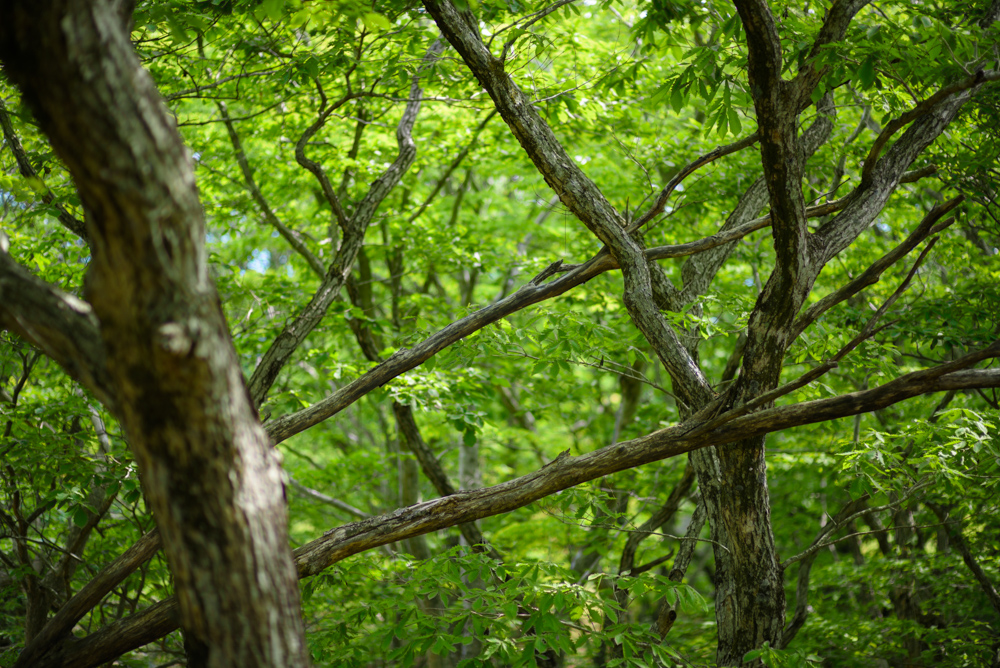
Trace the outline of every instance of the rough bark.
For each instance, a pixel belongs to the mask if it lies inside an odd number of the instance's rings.
[[[493,56],[473,27],[475,19],[464,15],[448,0],[426,0],[424,4],[443,34],[460,55],[467,66],[492,99],[499,113],[547,183],[572,213],[606,246],[622,270],[625,286],[623,301],[634,324],[644,335],[678,386],[689,396],[709,397],[712,393],[703,374],[658,310],[654,301],[653,279],[641,245],[624,227],[624,222],[597,187],[570,158],[550,128],[524,93],[504,70],[504,61]]]
[[[107,378],[114,391],[115,414],[127,435],[164,542],[185,631],[209,648],[208,666],[307,666],[297,584],[287,537],[287,515],[278,462],[251,406],[207,265],[204,218],[187,152],[148,74],[141,67],[115,3],[65,0],[41,3],[5,3],[0,10],[0,54],[7,74],[21,89],[44,131],[72,174],[83,203],[92,252],[84,291],[97,325],[104,352]]]
[[[996,76],[992,72],[948,88],[904,115],[872,149],[862,183],[846,199],[806,209],[800,185],[808,142],[798,134],[798,116],[821,74],[807,62],[793,81],[784,81],[778,32],[766,3],[756,0],[737,2],[750,45],[750,80],[761,131],[711,156],[760,142],[764,179],[745,199],[747,209],[760,206],[765,185],[772,213],[758,220],[734,222],[709,239],[666,249],[645,250],[597,188],[566,154],[553,133],[481,40],[468,14],[446,1],[426,0],[427,8],[493,100],[522,146],[563,202],[608,248],[545,286],[540,282],[560,269],[556,264],[513,295],[446,328],[411,350],[403,350],[317,406],[270,423],[268,431],[278,442],[319,422],[459,339],[504,315],[562,292],[616,266],[623,269],[628,313],[656,350],[690,410],[684,424],[575,458],[563,455],[533,474],[487,489],[466,491],[333,530],[297,552],[299,576],[308,576],[353,553],[511,510],[580,482],[689,451],[716,542],[729,549],[717,552],[720,665],[734,664],[764,640],[779,645],[784,612],[781,566],[776,561],[769,522],[763,437],[771,431],[873,410],[925,392],[1000,385],[1000,372],[967,368],[1000,352],[997,345],[959,362],[901,377],[873,390],[780,408],[760,399],[778,386],[784,352],[816,313],[798,314],[824,264],[856,239],[880,211],[916,156],[942,132],[977,85]],[[187,630],[222,654],[245,650],[244,666],[288,652],[282,665],[296,665],[297,606],[284,549],[284,507],[275,465],[247,401],[205,266],[202,216],[182,148],[149,83],[133,61],[109,5],[64,2],[45,7],[51,13],[72,9],[80,15],[60,27],[17,5],[0,13],[2,56],[23,85],[81,188],[94,255],[87,293],[92,304],[78,304],[37,281],[0,253],[0,319],[52,355],[115,408],[131,439],[178,578],[179,610]],[[656,311],[666,301],[696,296],[727,243],[771,224],[778,261],[751,318],[740,377],[717,402],[690,351]],[[304,322],[281,336],[254,378],[252,398],[261,402],[282,365],[323,314],[350,269],[366,223],[381,198],[365,198],[349,218],[327,193],[346,240]],[[119,654],[176,626],[175,603],[167,601],[81,641],[56,647],[45,660],[80,665]],[[685,271],[685,293],[679,293],[649,261],[721,247],[716,255]],[[812,51],[839,38],[862,1],[834,1]],[[890,265],[940,226],[931,220],[902,245]],[[841,212],[813,235],[805,223],[816,212]],[[827,306],[865,286],[857,281],[823,303]],[[276,620],[257,615],[257,605],[279,612]],[[64,62],[76,57],[82,65],[68,77]],[[909,125],[883,156],[885,139]],[[6,298],[22,288],[33,301]],[[400,138],[400,160],[409,153]]]

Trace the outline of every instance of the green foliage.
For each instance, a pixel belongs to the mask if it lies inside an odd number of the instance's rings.
[[[323,267],[333,260],[342,235],[321,187],[295,155],[299,138],[320,119],[324,124],[300,149],[324,171],[349,214],[397,153],[396,129],[418,64],[438,32],[420,5],[383,1],[204,0],[140,2],[132,38],[190,147],[206,215],[210,263],[243,370],[248,374],[321,283],[312,266],[271,224],[247,186],[218,103],[225,103],[261,197]],[[714,554],[707,529],[696,535],[695,557],[680,583],[667,577],[696,505],[688,500],[636,550],[634,567],[658,563],[636,576],[619,574],[625,541],[653,515],[681,479],[684,461],[670,460],[583,485],[478,525],[502,558],[469,550],[454,531],[443,531],[348,558],[301,584],[310,650],[317,666],[419,666],[432,654],[459,666],[530,666],[550,652],[572,665],[705,665],[715,661]],[[815,557],[808,620],[786,651],[764,646],[744,658],[772,666],[872,665],[881,660],[948,666],[986,665],[1000,637],[997,617],[928,503],[945,508],[990,580],[1000,582],[1000,554],[996,549],[1000,447],[997,394],[987,391],[918,398],[868,414],[772,434],[767,443],[774,543],[784,559],[802,553],[843,506],[862,500],[877,511],[850,520]],[[416,464],[393,419],[392,401],[412,407],[424,441],[457,487],[490,486],[532,472],[567,450],[574,456],[676,424],[683,415],[657,357],[626,318],[620,274],[610,271],[556,298],[519,311],[457,342],[334,417],[278,446],[288,472],[291,540],[299,546],[346,522],[440,495],[424,476],[408,488],[403,472]],[[493,105],[450,50],[421,76],[426,96],[413,134],[418,157],[402,183],[378,207],[342,301],[335,301],[273,385],[261,415],[286,415],[328,396],[379,363],[357,345],[366,334],[382,360],[513,292],[554,261],[584,262],[601,246],[558,202],[499,117],[483,124]],[[677,0],[576,2],[531,23],[548,4],[531,0],[470,2],[484,39],[579,164],[621,213],[640,214],[686,163],[755,131],[744,27],[731,3]],[[847,283],[902,241],[932,206],[960,192],[969,196],[879,330],[819,380],[779,400],[783,404],[856,392],[990,344],[1000,321],[1000,217],[995,203],[1000,124],[998,92],[984,87],[944,136],[911,166],[937,165],[934,178],[900,186],[870,229],[825,268],[810,299],[816,301]],[[6,333],[0,345],[0,389],[9,394],[25,378],[16,403],[0,399],[4,575],[0,582],[0,666],[23,640],[24,594],[34,570],[59,561],[71,531],[97,523],[63,592],[74,592],[153,525],[125,439],[114,421],[55,366]],[[881,128],[941,87],[969,76],[965,69],[996,45],[996,33],[974,27],[978,4],[892,1],[863,9],[842,41],[809,51],[824,18],[818,7],[771,1],[782,38],[784,77],[809,63],[823,71],[812,102],[829,95],[838,113],[830,139],[808,161],[802,190],[809,205],[840,198],[857,184],[868,150]],[[0,88],[38,178],[21,177],[9,152],[0,153],[0,221],[15,259],[39,277],[83,298],[88,249],[57,223],[58,206],[83,219],[70,177],[5,81]],[[663,313],[679,335],[698,342],[701,367],[718,385],[775,259],[768,231],[738,240],[710,286],[680,311]],[[689,242],[715,234],[761,171],[756,146],[712,163],[686,179],[643,233],[648,248]],[[781,379],[788,382],[829,359],[857,335],[909,272],[914,254],[885,271],[880,281],[829,311],[792,346]],[[137,572],[80,623],[90,631],[171,594],[170,572],[159,557]],[[164,663],[180,643],[174,638],[123,659],[134,664]],[[679,615],[664,642],[650,628],[664,599]],[[664,275],[680,288],[690,280],[683,258],[661,261]],[[30,521],[22,560],[16,514]],[[91,420],[95,411],[108,429],[107,450]],[[786,578],[788,604],[795,605],[795,565]],[[810,108],[801,115],[803,130],[816,120]]]

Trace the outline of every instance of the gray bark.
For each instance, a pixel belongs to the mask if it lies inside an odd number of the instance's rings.
[[[287,515],[279,464],[249,400],[206,262],[204,218],[187,152],[148,74],[142,69],[114,3],[64,0],[44,3],[5,3],[0,10],[0,59],[73,176],[83,204],[92,252],[85,289],[88,309],[61,298],[84,325],[62,362],[92,386],[102,387],[126,433],[162,536],[177,591],[181,621],[187,633],[208,648],[209,666],[307,666],[297,584],[287,536]],[[48,353],[67,343],[42,331],[39,342]],[[83,358],[100,368],[104,375],[81,368]],[[79,355],[81,345],[101,351],[92,357]],[[52,291],[35,290],[50,300],[59,296]],[[5,314],[3,319],[25,324],[25,319]],[[21,329],[36,331],[29,321]]]

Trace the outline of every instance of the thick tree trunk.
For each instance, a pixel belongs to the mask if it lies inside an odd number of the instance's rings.
[[[307,666],[295,570],[288,545],[286,507],[279,464],[253,411],[207,266],[204,218],[186,149],[149,76],[141,67],[113,2],[66,1],[4,3],[0,8],[0,53],[7,75],[18,84],[51,141],[72,172],[84,206],[92,253],[85,292],[98,320],[117,412],[137,461],[173,573],[184,628],[192,640],[206,646],[208,666]]]
[[[759,437],[692,454],[692,460],[714,458],[712,469],[721,474],[713,481],[705,480],[705,466],[698,466],[700,487],[706,503],[713,540],[718,541],[715,549],[716,571],[716,615],[718,634],[717,663],[721,666],[741,665],[744,654],[768,641],[773,648],[780,642],[785,613],[783,572],[776,554],[770,519],[770,505],[766,481],[764,454],[764,437]]]

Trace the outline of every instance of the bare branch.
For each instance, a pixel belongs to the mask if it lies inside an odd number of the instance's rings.
[[[43,654],[58,647],[67,637],[71,637],[72,629],[83,616],[97,605],[115,587],[123,581],[140,566],[151,558],[161,547],[160,535],[156,528],[145,535],[92,579],[55,614],[19,655],[15,668],[28,668],[42,664],[48,657],[42,658]]]
[[[670,195],[685,178],[702,167],[722,157],[739,151],[752,145],[758,141],[758,132],[750,135],[731,144],[719,147],[684,166],[663,188],[657,198],[647,211],[633,221],[628,229],[630,233],[640,229],[658,215],[663,212]]]
[[[624,229],[622,219],[597,187],[567,154],[550,127],[541,117],[536,108],[504,70],[504,63],[493,56],[479,38],[478,32],[449,0],[425,0],[424,5],[446,37],[493,100],[498,110],[530,159],[569,210],[604,244],[621,267],[625,284],[624,303],[633,321],[651,345],[678,387],[688,396],[710,397],[712,392],[701,370],[685,349],[654,303],[652,280],[641,246]]]
[[[697,539],[707,519],[707,508],[701,494],[697,493],[694,499],[696,506],[692,514],[686,531],[685,538],[681,543],[678,553],[668,577],[672,582],[681,582],[690,564],[697,543]]]
[[[304,495],[343,511],[360,519],[368,519],[371,515],[347,503],[335,498],[329,496],[309,487],[308,487],[289,477],[289,481],[292,486]]]
[[[998,615],[1000,615],[1000,595],[978,561],[972,553],[963,535],[961,524],[958,520],[950,519],[948,510],[940,505],[925,501],[925,504],[947,528],[948,535],[952,543],[958,548],[963,560]]]
[[[985,72],[981,70],[970,77],[943,88],[919,103],[914,108],[888,123],[874,142],[864,162],[861,179],[862,186],[871,182],[876,164],[880,153],[888,141],[898,130],[919,118],[934,111],[940,103],[957,94],[977,87],[985,83],[1000,80],[1000,71],[993,71]]]
[[[932,369],[908,374],[874,389],[836,397],[771,409],[733,420],[700,437],[690,439],[686,423],[576,457],[564,453],[538,471],[499,485],[456,494],[336,529],[296,551],[300,576],[311,575],[348,556],[385,544],[454,525],[508,512],[567,488],[605,475],[709,446],[741,440],[773,431],[879,409],[917,395],[951,389],[1000,386],[1000,369],[943,372],[957,366],[953,363]],[[1000,355],[999,342],[985,351],[969,357],[974,359]]]
[[[698,438],[690,438],[691,426],[685,423],[573,458],[565,452],[536,472],[490,487],[465,491],[334,529],[295,551],[299,577],[308,577],[351,555],[411,537],[515,510],[559,491],[606,475],[710,446],[737,441],[775,431],[880,409],[911,397],[933,392],[980,387],[1000,387],[1000,370],[957,370],[969,360],[961,360],[938,367],[908,374],[879,387],[846,395],[771,409],[733,420]],[[64,646],[37,666],[93,666],[161,637],[177,627],[175,598],[160,602],[137,615],[107,627],[71,646]],[[980,360],[1000,354],[1000,342],[968,358]],[[68,662],[69,656],[77,657],[77,662]]]
[[[561,261],[554,263],[515,293],[453,323],[409,349],[401,349],[379,365],[314,405],[292,414],[282,416],[264,425],[275,442],[280,442],[333,416],[375,388],[384,385],[405,372],[415,368],[445,348],[486,326],[531,305],[556,297],[602,273],[616,268],[616,262],[605,249],[586,262],[569,268],[563,276],[549,283],[538,285],[542,280],[561,270]],[[829,303],[824,300],[810,308],[802,318],[811,317],[808,321],[801,319],[795,330],[795,338],[828,308],[875,282],[885,269],[902,257],[926,237],[943,229],[950,223],[933,226],[934,218],[925,220],[906,241],[837,294]],[[659,259],[689,255],[716,247],[767,226],[770,218],[765,216],[740,227],[694,242],[646,250],[648,259]],[[846,205],[851,199],[843,199],[808,209],[810,215],[824,215]]]

